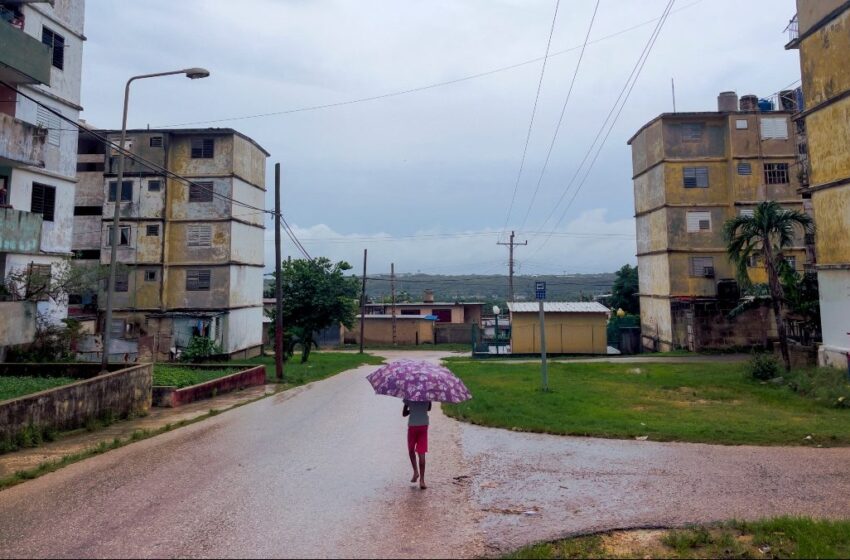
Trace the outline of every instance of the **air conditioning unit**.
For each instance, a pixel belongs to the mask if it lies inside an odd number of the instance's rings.
[[[706,278],[714,278],[715,274],[714,267],[704,267],[703,272],[703,276]]]

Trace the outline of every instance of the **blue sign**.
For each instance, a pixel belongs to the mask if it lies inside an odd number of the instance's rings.
[[[536,281],[535,284],[535,298],[538,300],[544,300],[546,297],[546,283],[542,281]]]

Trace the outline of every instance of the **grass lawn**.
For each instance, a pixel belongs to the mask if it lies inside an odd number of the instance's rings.
[[[679,530],[649,530],[619,531],[580,537],[527,547],[512,554],[507,558],[555,559],[564,558],[845,558],[850,557],[850,521],[832,521],[782,517],[754,522],[734,521]]]
[[[549,364],[550,393],[540,392],[540,368],[538,364],[510,364],[452,360],[448,362],[450,369],[462,378],[473,395],[473,399],[458,405],[447,405],[442,408],[450,416],[473,423],[526,431],[617,438],[644,437],[657,441],[682,441],[726,444],[842,446],[850,444],[850,408],[839,408],[827,401],[800,395],[787,386],[756,381],[745,377],[746,364],[722,363],[669,364],[665,363],[620,364],[604,363]],[[843,383],[850,400],[850,385]]]
[[[44,377],[14,376],[0,376],[0,401],[10,399],[53,388],[79,381],[78,379],[66,377]]]
[[[309,361],[305,364],[300,363],[300,354],[298,353],[285,363],[284,370],[286,378],[286,384],[292,386],[301,385],[326,378],[346,370],[351,369],[367,364],[382,364],[384,359],[366,353],[362,354],[321,351],[315,351],[310,354]],[[265,365],[267,381],[275,383],[275,367],[274,356],[263,356],[248,360],[244,363]]]
[[[232,374],[242,369],[238,367],[206,368],[193,368],[186,366],[167,364],[154,364],[153,385],[158,386],[175,386],[178,388],[182,388],[202,383]]]

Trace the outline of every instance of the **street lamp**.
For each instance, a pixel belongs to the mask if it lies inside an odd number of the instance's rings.
[[[499,336],[498,319],[500,312],[499,306],[495,305],[492,308],[495,318],[495,325],[494,330],[496,346],[496,353],[499,354]]]
[[[108,371],[108,365],[109,345],[111,337],[111,328],[116,270],[117,250],[120,239],[120,209],[121,195],[124,171],[124,154],[126,139],[127,120],[130,85],[135,80],[165,76],[183,74],[191,80],[209,77],[210,72],[206,69],[194,67],[180,70],[142,75],[132,77],[126,82],[124,98],[122,124],[118,155],[117,174],[117,179],[111,241],[111,254],[107,287],[105,320],[103,329],[102,372]]]

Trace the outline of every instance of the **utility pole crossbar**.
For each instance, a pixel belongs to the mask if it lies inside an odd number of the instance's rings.
[[[509,278],[508,301],[514,301],[515,295],[513,283],[514,271],[514,246],[523,246],[528,245],[528,241],[521,242],[515,242],[515,233],[512,229],[509,243],[497,242],[497,245],[509,246]]]

